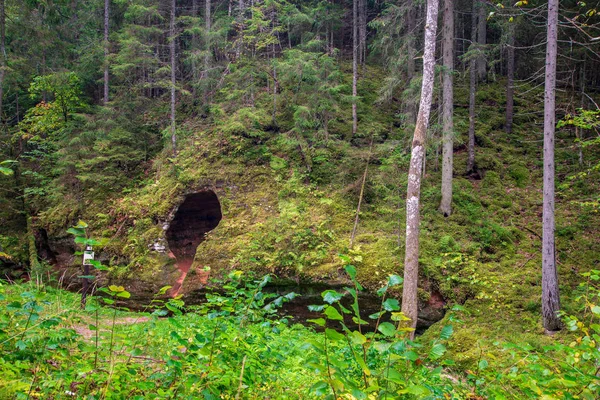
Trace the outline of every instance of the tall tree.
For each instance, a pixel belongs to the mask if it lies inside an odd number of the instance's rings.
[[[355,136],[357,132],[357,90],[358,68],[358,4],[358,0],[353,0],[353,67],[353,71],[352,94],[353,97],[352,102],[352,117],[353,121],[352,130],[352,135]]]
[[[487,62],[484,50],[487,42],[487,28],[486,7],[484,1],[479,0],[478,15],[477,42],[479,46],[480,51],[479,56],[477,60],[477,73],[479,81],[485,81],[487,78]]]
[[[3,96],[4,92],[3,88],[7,66],[6,41],[6,19],[5,4],[5,0],[0,0],[0,123],[2,122],[3,102]]]
[[[477,58],[474,53],[469,56],[469,74],[470,78],[469,91],[469,118],[468,141],[468,146],[467,173],[471,173],[474,169],[475,155],[475,98],[477,83],[477,72],[476,68],[477,64]],[[477,34],[477,16],[476,9],[477,5],[476,0],[473,0],[471,18],[471,44],[469,52],[473,52],[476,48]]]
[[[109,101],[109,66],[108,62],[109,50],[109,12],[110,0],[105,0],[104,5],[104,86],[103,91],[104,95],[103,102],[105,107]]]
[[[408,179],[406,207],[406,232],[404,274],[404,282],[402,298],[402,311],[410,320],[411,327],[416,328],[418,309],[418,299],[417,292],[418,278],[419,232],[420,214],[419,210],[421,181],[425,152],[426,136],[429,120],[435,75],[435,54],[438,8],[438,0],[427,0],[427,12],[425,30],[423,65],[423,74],[420,105],[414,133]],[[415,337],[413,331],[410,337]]]
[[[175,30],[176,8],[176,0],[171,0],[169,34],[170,64],[171,72],[170,70],[171,80],[170,91],[171,101],[170,108],[171,130],[171,137],[173,156],[177,156],[176,129],[175,115],[176,95],[176,43]]]
[[[543,229],[542,252],[542,304],[543,326],[548,331],[555,331],[560,329],[560,319],[557,313],[560,309],[560,303],[557,271],[555,253],[555,171],[554,148],[555,125],[556,121],[555,110],[557,46],[557,35],[559,0],[549,0],[548,5],[547,40],[545,76],[544,113],[544,152],[543,157],[544,161],[543,182]]]
[[[514,36],[515,32],[514,22],[510,21],[508,27],[507,61],[507,72],[506,117],[505,129],[506,133],[512,133],[513,118],[514,110],[514,84],[515,62],[515,47],[514,49],[515,40]]]
[[[367,45],[366,47],[367,35],[367,0],[359,0],[359,53],[359,57],[360,63],[364,66],[366,62],[366,53]]]
[[[452,211],[452,189],[453,167],[453,105],[454,101],[453,96],[454,47],[454,0],[444,0],[444,7],[442,39],[443,53],[443,95],[442,108],[443,130],[442,179],[441,191],[442,197],[440,206],[440,210],[446,217],[450,215]]]

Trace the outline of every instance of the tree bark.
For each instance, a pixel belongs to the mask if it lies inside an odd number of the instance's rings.
[[[475,159],[475,98],[477,82],[476,59],[472,54],[469,61],[469,74],[470,78],[469,95],[469,119],[468,142],[467,174],[473,172]],[[471,41],[470,52],[476,47],[477,31],[476,4],[475,0],[474,0],[471,17]]]
[[[557,33],[559,0],[549,0],[548,7],[547,42],[545,74],[544,119],[544,151],[543,196],[543,228],[542,251],[542,311],[544,328],[548,331],[554,331],[559,330],[561,326],[560,319],[557,314],[560,309],[560,303],[555,251],[555,214],[555,164],[554,160],[555,112],[556,67],[557,53]]]
[[[109,66],[108,62],[109,50],[109,12],[110,0],[105,0],[104,7],[104,77],[103,100],[104,107],[108,104],[109,100]]]
[[[3,120],[2,116],[3,112],[3,87],[7,66],[6,41],[6,21],[5,4],[5,0],[0,0],[0,124]]]
[[[359,51],[360,52],[359,59],[361,64],[364,68],[366,61],[366,50],[367,28],[367,4],[366,0],[360,0],[359,21],[359,44],[360,42]]]
[[[409,1],[407,13],[407,30],[408,34],[407,39],[407,86],[410,85],[415,73],[415,58],[416,54],[415,45],[416,15],[416,9],[413,1]],[[415,123],[416,119],[416,106],[411,98],[407,103],[407,112],[410,123]]]
[[[352,101],[352,117],[353,121],[352,130],[352,135],[355,136],[357,132],[357,106],[356,102],[357,92],[358,59],[358,3],[357,5],[358,0],[353,0],[353,71],[352,94],[353,98]]]
[[[515,40],[514,36],[515,32],[514,22],[509,22],[508,35],[507,60],[507,73],[506,116],[506,121],[505,130],[508,134],[512,133],[514,109],[514,83],[515,61],[515,47],[514,49]]]
[[[170,24],[169,31],[169,44],[170,52],[171,74],[171,108],[170,112],[171,126],[171,137],[173,156],[177,157],[176,129],[175,116],[176,94],[176,61],[175,30],[176,8],[176,0],[171,0]]]
[[[414,133],[408,179],[406,207],[406,240],[405,245],[406,249],[404,267],[404,280],[402,300],[402,311],[410,320],[410,327],[415,328],[417,323],[418,303],[417,288],[418,280],[419,230],[420,214],[419,210],[420,198],[420,190],[425,149],[426,136],[431,106],[434,82],[435,54],[438,8],[438,0],[427,0],[427,13],[425,31],[423,65],[423,75],[420,105]],[[414,339],[414,330],[410,335]]]
[[[453,167],[453,138],[454,134],[453,127],[453,82],[454,60],[454,0],[444,0],[444,8],[442,40],[443,50],[443,95],[442,108],[443,130],[442,169],[442,182],[441,191],[442,197],[440,206],[440,210],[446,217],[450,215],[452,211],[452,189]]]
[[[477,59],[477,73],[479,81],[483,81],[487,80],[487,63],[484,51],[486,45],[487,39],[487,34],[486,25],[487,25],[485,4],[483,1],[479,1],[478,14],[478,18],[477,41],[479,46],[480,55]]]

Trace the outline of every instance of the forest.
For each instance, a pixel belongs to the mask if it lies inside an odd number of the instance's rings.
[[[536,399],[600,399],[600,2],[510,0],[0,0],[0,399]]]

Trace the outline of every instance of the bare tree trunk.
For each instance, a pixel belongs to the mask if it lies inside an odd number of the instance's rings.
[[[108,62],[109,50],[109,12],[110,0],[105,0],[104,9],[104,74],[103,103],[105,107],[109,101],[109,66]]]
[[[438,8],[438,0],[427,0],[427,13],[425,31],[423,65],[423,75],[420,105],[414,133],[408,179],[406,207],[406,232],[404,272],[404,281],[402,299],[402,311],[410,320],[410,327],[415,328],[417,323],[418,305],[417,287],[418,281],[419,230],[420,216],[419,208],[420,202],[420,191],[426,140],[434,83],[435,54]],[[414,339],[414,330],[410,336]]]
[[[453,101],[453,83],[454,61],[454,0],[444,0],[443,33],[442,43],[443,47],[443,95],[442,108],[443,130],[442,179],[441,193],[442,197],[440,206],[440,210],[446,217],[450,215],[452,211],[452,189],[453,167]]]
[[[360,52],[359,56],[360,64],[364,67],[366,60],[366,51],[367,29],[367,4],[366,0],[360,0],[359,7],[360,7],[359,12],[359,52]]]
[[[486,17],[486,9],[484,1],[479,1],[478,15],[478,19],[477,40],[481,54],[477,60],[477,73],[479,81],[485,81],[487,78],[487,62],[484,53],[483,54],[487,40],[487,34],[486,26],[487,22]]]
[[[374,138],[372,136],[370,144],[369,151],[363,176],[356,213],[355,218],[353,229],[351,234],[350,243],[350,248],[352,248],[357,230],[359,222],[360,211],[364,194],[364,190],[366,182],[370,160],[372,155],[372,150],[373,142]]]
[[[3,105],[3,86],[6,72],[7,64],[6,41],[6,21],[5,4],[5,0],[0,0],[0,123],[2,123]]]
[[[515,32],[514,22],[509,22],[507,56],[507,73],[506,116],[506,121],[505,130],[508,134],[512,133],[514,110],[514,83],[515,61],[515,47],[514,49],[515,40],[514,36]]]
[[[238,41],[236,49],[236,60],[239,60],[241,53],[242,41],[243,31],[244,13],[245,7],[244,0],[239,0],[238,3],[238,24],[239,34]]]
[[[171,0],[170,24],[169,31],[169,44],[170,52],[171,74],[171,110],[170,114],[171,124],[171,137],[173,156],[176,157],[177,153],[176,132],[175,113],[176,91],[176,61],[175,30],[176,8],[176,0]]]
[[[543,229],[542,252],[542,311],[544,328],[548,331],[554,331],[561,328],[560,319],[557,314],[560,309],[560,303],[555,251],[555,238],[554,234],[555,228],[555,166],[554,157],[555,111],[556,64],[557,56],[557,32],[559,0],[549,0],[548,6],[547,44],[545,78],[544,113],[544,162],[543,185]]]
[[[415,47],[416,11],[415,6],[413,1],[409,1],[407,13],[407,30],[408,34],[407,39],[407,83],[409,86],[415,74],[415,60],[416,52]],[[407,113],[409,117],[410,123],[415,123],[416,119],[416,106],[411,98],[407,105]]]
[[[353,98],[352,103],[352,116],[353,120],[352,131],[352,135],[355,136],[357,132],[357,89],[358,61],[358,3],[357,5],[358,0],[353,0],[353,73],[352,94]]]
[[[471,173],[474,169],[475,155],[475,98],[477,82],[476,59],[472,54],[469,63],[470,86],[469,93],[469,121],[468,142],[468,146],[467,173]],[[477,32],[476,1],[474,0],[473,2],[471,18],[471,43],[470,50],[474,49],[476,46]]]

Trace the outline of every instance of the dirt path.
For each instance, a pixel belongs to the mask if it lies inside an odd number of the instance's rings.
[[[96,334],[95,330],[90,329],[90,325],[95,325],[93,320],[88,323],[79,323],[72,325],[72,328],[79,334],[88,340],[94,338]],[[145,316],[140,316],[138,317],[126,317],[118,318],[114,320],[115,325],[132,325],[140,323],[144,323],[150,320],[150,318]],[[99,321],[99,332],[110,332],[112,324],[112,320],[103,319]]]

